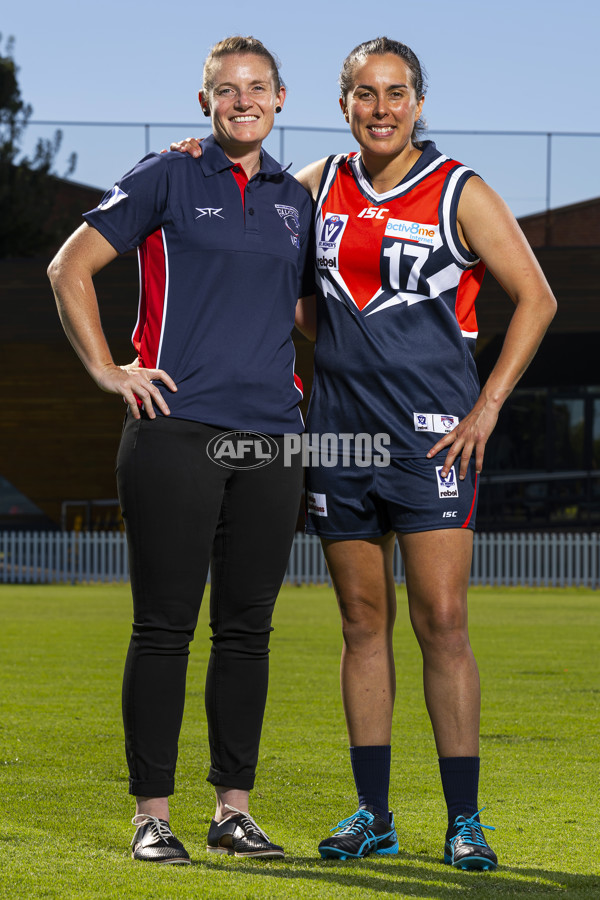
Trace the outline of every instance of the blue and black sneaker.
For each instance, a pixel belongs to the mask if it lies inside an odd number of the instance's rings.
[[[379,855],[393,855],[398,852],[399,846],[392,812],[387,823],[382,817],[367,807],[358,809],[353,815],[339,822],[331,831],[336,833],[321,842],[318,848],[322,858],[337,858],[343,860],[347,858],[362,858],[372,853]]]
[[[453,824],[449,827],[446,837],[444,856],[445,863],[464,870],[494,870],[497,866],[498,862],[496,854],[489,846],[483,834],[482,829],[496,830],[493,826],[483,825],[478,818],[483,809],[467,819],[461,815],[457,816]]]

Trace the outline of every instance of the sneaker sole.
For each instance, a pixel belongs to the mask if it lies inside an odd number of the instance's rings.
[[[385,848],[377,849],[375,852],[376,855],[397,855],[399,851],[399,843],[397,842],[389,848]]]
[[[493,861],[483,857],[471,857],[455,862],[453,862],[451,858],[444,856],[444,863],[458,869],[465,871],[494,871],[497,867],[497,863],[494,863]]]
[[[345,860],[349,858],[356,859],[366,858],[369,854],[365,854],[357,855],[341,852],[334,849],[327,849],[320,849],[319,852],[322,859],[334,859]]]
[[[357,859],[365,858],[370,855],[397,855],[399,848],[399,844],[397,843],[389,848],[385,848],[370,850],[364,853],[358,854],[353,854],[339,850],[335,848],[319,848],[319,852],[322,859],[331,858],[336,858],[342,860],[350,858]]]

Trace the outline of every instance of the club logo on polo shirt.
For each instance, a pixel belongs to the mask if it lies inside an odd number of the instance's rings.
[[[438,489],[439,497],[443,499],[450,498],[454,498],[458,497],[458,489],[454,465],[450,470],[445,478],[441,474],[443,466],[436,466],[436,473],[438,485]]]
[[[216,217],[222,219],[226,218],[221,214],[223,208],[199,208],[195,208],[199,215],[194,218],[198,219],[202,217],[207,216],[210,218]]]
[[[290,237],[292,244],[300,250],[300,246],[299,235],[300,229],[299,212],[293,207],[288,205],[278,204],[274,204],[275,207],[286,228],[291,232]]]
[[[116,185],[115,185],[108,196],[102,199],[101,203],[99,204],[98,209],[105,211],[112,207],[113,207],[124,199],[129,195]]]

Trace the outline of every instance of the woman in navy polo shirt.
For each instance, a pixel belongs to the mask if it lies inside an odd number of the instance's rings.
[[[248,793],[253,786],[268,682],[268,647],[273,607],[284,575],[298,512],[302,476],[300,454],[284,460],[283,436],[303,431],[291,336],[297,299],[312,292],[311,201],[308,193],[261,148],[286,97],[273,55],[255,38],[233,37],[216,44],[205,63],[201,108],[212,120],[212,136],[205,141],[201,160],[175,153],[148,155],[120,180],[61,249],[48,269],[63,326],[85,367],[101,389],[121,396],[128,408],[117,464],[118,488],[129,544],[134,620],[123,685],[123,711],[131,793],[137,797],[133,858],[175,864],[189,863],[189,855],[169,827],[168,796],[173,793],[179,731],[183,715],[187,661],[210,563],[212,645],[205,690],[211,761],[208,781],[216,787],[217,805],[206,843],[208,851],[270,858],[284,856],[248,813]],[[117,255],[138,248],[141,281],[138,318],[133,337],[138,360],[130,366],[115,365],[102,331],[92,277]]]

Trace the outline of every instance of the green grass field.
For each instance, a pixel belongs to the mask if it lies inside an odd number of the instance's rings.
[[[319,859],[315,847],[333,825],[356,808],[338,687],[339,624],[332,591],[324,587],[284,588],[277,604],[271,657],[271,685],[252,812],[272,838],[287,848],[284,863],[207,856],[204,842],[213,807],[212,789],[205,781],[208,759],[202,685],[209,647],[207,613],[204,608],[192,650],[172,824],[193,858],[190,868],[155,867],[130,860],[132,801],[128,796],[120,714],[120,682],[131,618],[128,586],[0,587],[0,667],[2,689],[0,715],[0,896],[8,898],[93,898],[178,900],[184,898],[325,898],[414,897],[441,900],[464,897],[599,898],[600,856],[598,793],[600,759],[599,694],[600,594],[588,591],[474,589],[471,593],[471,637],[480,666],[483,692],[481,801],[487,807],[482,820],[498,829],[488,835],[502,865],[496,873],[462,873],[441,864],[445,816],[434,745],[422,697],[419,653],[407,619],[404,591],[399,589],[400,608],[396,636],[398,686],[394,733],[391,796],[400,842],[400,855],[346,862]]]

